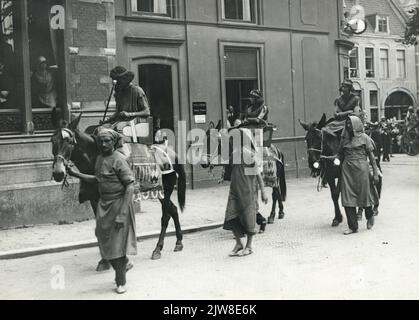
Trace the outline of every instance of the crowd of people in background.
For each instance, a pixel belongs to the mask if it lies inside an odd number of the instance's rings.
[[[369,122],[367,125],[369,132],[374,132],[381,137],[374,139],[379,141],[378,146],[381,151],[382,161],[385,162],[389,162],[394,153],[412,153],[409,149],[409,141],[419,138],[419,108],[415,111],[413,107],[409,107],[408,112],[404,120],[397,120],[396,117],[390,118],[382,117],[380,121],[373,123]]]

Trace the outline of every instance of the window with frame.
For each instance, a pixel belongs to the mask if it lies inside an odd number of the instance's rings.
[[[396,51],[397,61],[397,77],[400,78],[406,78],[406,74],[405,55],[405,50],[398,50]]]
[[[225,73],[226,98],[227,106],[233,106],[235,117],[243,118],[250,103],[249,96],[250,91],[254,89],[260,89],[260,77],[259,54],[259,50],[255,48],[225,47],[224,55]]]
[[[373,107],[378,107],[378,91],[376,90],[370,90],[370,106]]]
[[[374,66],[374,49],[372,48],[365,48],[365,61],[366,77],[369,78],[373,78],[375,77]]]
[[[358,49],[359,48],[355,47],[350,51],[349,58],[349,74],[350,78],[358,78],[359,76]]]
[[[256,23],[256,16],[257,16],[256,12],[257,8],[256,9],[257,0],[221,0],[222,14],[222,20],[228,20],[235,21]]]
[[[385,16],[377,15],[377,27],[376,31],[382,33],[387,33],[389,32],[388,23],[388,16]]]
[[[370,121],[373,122],[377,122],[378,120],[378,91],[376,90],[371,90],[369,91],[370,109]]]
[[[174,18],[176,14],[176,0],[131,0],[131,9],[133,13],[139,13],[153,15],[161,16],[165,16]]]
[[[388,49],[380,49],[380,74],[381,78],[389,78],[389,53]]]
[[[0,29],[0,135],[27,133],[27,134],[49,132],[54,129],[51,120],[51,112],[53,108],[61,109],[65,105],[64,40],[64,29],[54,29],[50,24],[52,16],[51,9],[54,5],[64,5],[63,0],[38,1],[34,0],[24,0],[20,1],[0,1],[1,24]],[[22,15],[27,11],[27,16]]]

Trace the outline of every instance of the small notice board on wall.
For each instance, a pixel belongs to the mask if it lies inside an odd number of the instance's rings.
[[[205,102],[193,102],[192,104],[193,110],[193,114],[195,123],[201,123],[199,124],[206,123],[207,105],[207,103]]]

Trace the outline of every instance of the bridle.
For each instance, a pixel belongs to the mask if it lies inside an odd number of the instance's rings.
[[[320,130],[321,136],[320,134],[321,144],[320,149],[311,147],[307,149],[307,153],[311,152],[309,151],[319,153],[319,161],[320,168],[322,168],[321,163],[328,160],[326,156],[323,155],[324,148],[323,147],[323,136],[321,131]],[[316,188],[319,193],[322,189],[322,183],[321,183],[325,176],[326,172],[325,168],[324,170],[320,169],[320,172]]]
[[[76,141],[75,134],[70,130],[66,128],[62,128],[61,131],[62,138],[64,139],[66,138],[64,136],[66,132],[70,138],[71,136],[71,140],[69,141],[69,145],[71,146],[67,160],[59,151],[54,157],[54,159],[52,165],[53,169],[58,160],[62,160],[64,167],[66,167],[72,163],[70,159],[71,159],[72,154]],[[69,186],[67,170],[65,170],[65,174],[63,180],[61,189],[64,189],[64,187],[68,188]],[[53,179],[53,176],[50,178]]]

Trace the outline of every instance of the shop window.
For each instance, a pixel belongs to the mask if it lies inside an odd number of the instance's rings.
[[[176,7],[176,0],[131,0],[131,8],[132,12],[145,14],[162,16],[175,17]]]
[[[229,20],[247,22],[251,22],[256,23],[256,6],[257,0],[221,0],[222,14],[222,20]]]
[[[51,112],[54,107],[60,108],[65,105],[64,88],[64,30],[53,30],[50,25],[51,17],[51,7],[55,5],[63,5],[63,1],[58,0],[50,1],[24,0],[20,1],[0,1],[1,16],[0,45],[0,134],[38,133],[54,130],[51,121]],[[23,17],[23,12],[27,12],[27,16]]]
[[[236,117],[243,117],[249,105],[249,94],[251,90],[260,88],[259,52],[259,50],[251,48],[244,48],[226,47],[224,55],[225,69],[225,82],[227,106],[232,106]]]
[[[349,64],[350,78],[357,78],[359,77],[359,73],[358,54],[358,49],[359,48],[355,47],[350,51],[349,60]]]
[[[365,48],[365,61],[366,77],[369,78],[373,78],[375,77],[374,66],[374,49],[372,48]]]

